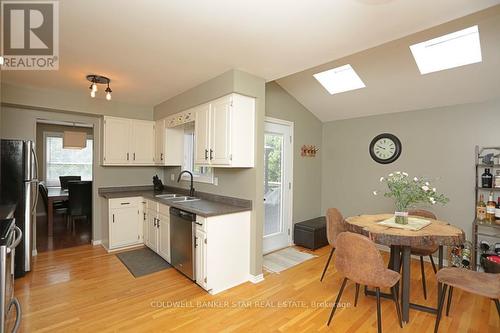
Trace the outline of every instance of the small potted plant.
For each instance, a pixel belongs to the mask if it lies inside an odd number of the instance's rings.
[[[386,177],[381,177],[380,182],[386,184],[388,189],[384,194],[385,197],[394,199],[395,203],[395,222],[401,224],[408,224],[408,210],[420,204],[429,204],[434,205],[438,203],[444,205],[450,200],[445,196],[437,192],[436,188],[432,186],[427,179],[414,177],[413,179],[405,172],[396,171],[398,172],[391,173]],[[373,194],[378,195],[378,191],[374,191]]]

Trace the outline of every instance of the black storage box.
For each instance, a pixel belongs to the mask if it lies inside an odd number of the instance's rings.
[[[300,246],[314,250],[329,244],[328,243],[326,232],[326,217],[319,217],[313,219],[297,223],[294,226],[294,243],[299,246]]]

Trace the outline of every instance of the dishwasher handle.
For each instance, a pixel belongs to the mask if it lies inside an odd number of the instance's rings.
[[[190,222],[196,221],[196,214],[195,214],[185,211],[179,209],[174,207],[170,207],[170,214],[173,215]]]

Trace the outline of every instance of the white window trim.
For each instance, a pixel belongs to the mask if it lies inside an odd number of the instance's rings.
[[[43,165],[43,179],[45,183],[45,186],[50,187],[59,187],[57,186],[49,186],[49,185],[47,181],[47,137],[58,137],[63,138],[63,133],[59,132],[52,132],[46,131],[48,132],[43,132],[43,154],[44,158]],[[88,134],[87,136],[87,140],[90,139],[94,142],[93,135]],[[94,177],[93,171],[94,173],[93,166],[93,160],[92,162],[92,181]],[[93,146],[92,153],[92,159],[94,159],[94,148]]]
[[[208,175],[201,175],[197,174],[192,170],[186,169],[182,169],[192,172],[193,176],[193,182],[203,183],[214,184],[214,174],[215,170],[213,167],[207,166],[207,167],[211,168],[211,173]],[[190,182],[191,178],[188,174],[184,174],[181,176],[181,180]],[[194,160],[195,160],[194,154],[195,154],[194,144],[195,144],[193,139],[193,143],[191,148],[192,154],[192,158],[193,160],[192,165],[195,166]],[[181,168],[185,168],[184,162],[183,160],[183,164]],[[184,145],[184,152],[186,152],[186,148]]]

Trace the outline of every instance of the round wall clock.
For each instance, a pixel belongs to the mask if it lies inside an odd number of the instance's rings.
[[[369,148],[369,152],[371,157],[377,162],[383,164],[388,164],[393,162],[397,160],[400,155],[402,150],[402,146],[400,141],[395,135],[387,133],[382,134],[378,135],[371,141]]]

